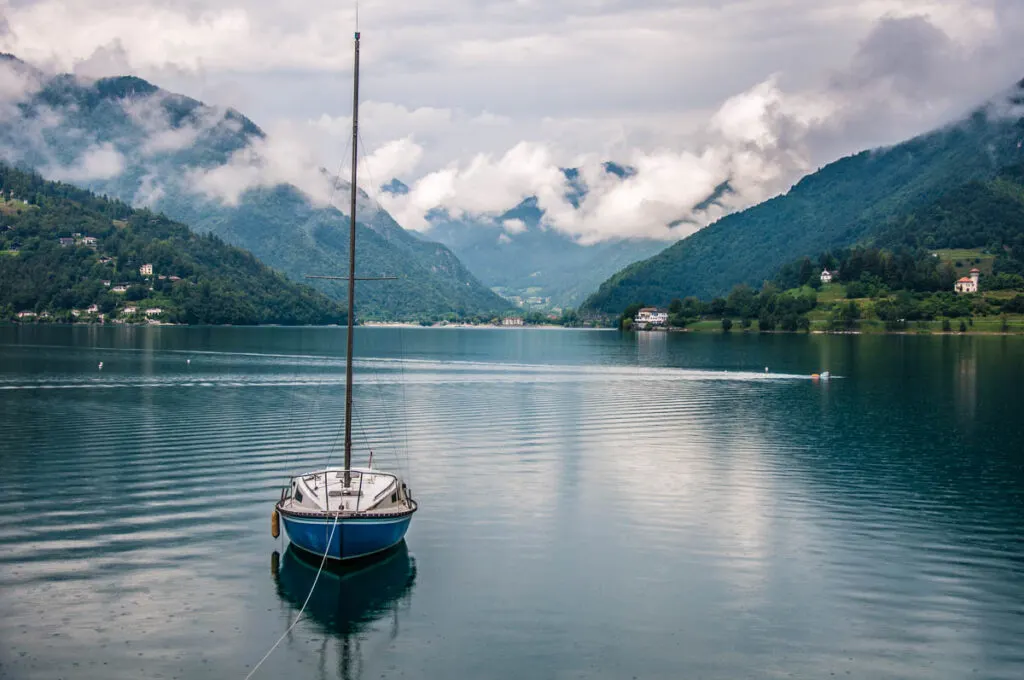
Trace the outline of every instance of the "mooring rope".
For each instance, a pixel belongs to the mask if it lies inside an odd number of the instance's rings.
[[[331,532],[328,538],[326,549],[310,590],[307,596],[294,620],[291,624],[271,647],[261,659],[245,677],[245,680],[249,680],[269,657],[272,653],[293,629],[301,618],[315,590],[317,583],[326,563],[327,557],[341,512],[336,513],[332,527]]]

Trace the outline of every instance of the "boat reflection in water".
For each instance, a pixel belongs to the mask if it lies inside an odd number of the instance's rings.
[[[360,647],[376,631],[393,641],[399,633],[399,613],[407,608],[416,577],[415,562],[403,540],[399,545],[385,553],[366,560],[332,564],[329,560],[317,581],[316,576],[322,559],[289,545],[281,558],[275,550],[271,560],[271,569],[280,597],[298,613],[315,583],[315,590],[309,600],[302,618],[315,624],[325,635],[321,646],[319,664],[321,677],[336,677],[334,673],[328,673],[327,668],[337,665],[339,673],[337,677],[348,679],[362,676],[362,657]],[[331,661],[332,653],[336,655],[336,661]],[[374,626],[379,621],[385,625]]]

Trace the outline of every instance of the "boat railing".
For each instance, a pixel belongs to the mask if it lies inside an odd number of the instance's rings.
[[[353,467],[349,472],[351,479],[358,479],[365,475],[369,477],[382,476],[397,480],[398,476],[393,473],[376,470],[361,470]],[[334,473],[336,479],[344,477],[344,470],[337,468],[327,468],[318,471],[305,474],[303,477],[306,481],[313,481],[318,478],[322,481],[325,473]]]

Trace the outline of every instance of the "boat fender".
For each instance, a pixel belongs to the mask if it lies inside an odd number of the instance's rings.
[[[273,538],[278,538],[280,534],[280,530],[279,515],[276,509],[272,511],[271,524],[271,534]]]

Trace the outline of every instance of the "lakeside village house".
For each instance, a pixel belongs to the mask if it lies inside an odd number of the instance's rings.
[[[654,307],[646,307],[638,311],[634,320],[635,325],[640,326],[645,326],[658,327],[666,325],[668,320],[668,312]]]
[[[524,321],[523,317],[519,316],[510,316],[502,319],[502,326],[524,326]]]
[[[91,236],[84,236],[80,233],[75,232],[71,237],[60,237],[58,240],[61,247],[66,247],[76,245],[81,245],[95,249],[98,247],[98,238]]]
[[[978,287],[980,272],[977,268],[972,268],[969,273],[969,277],[961,277],[954,285],[954,289],[956,293],[974,293],[978,292]]]
[[[827,269],[823,269],[820,275],[820,279],[821,283],[832,283],[833,277],[838,275],[838,272],[831,272]]]

